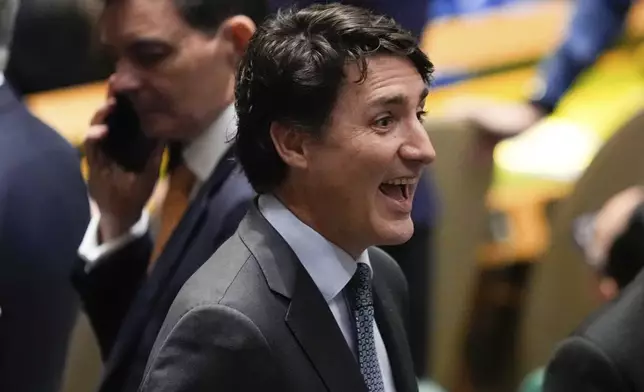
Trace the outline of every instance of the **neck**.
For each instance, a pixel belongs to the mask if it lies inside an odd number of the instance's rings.
[[[230,105],[233,101],[225,101],[222,105],[214,109],[200,119],[194,128],[196,132],[191,134],[186,138],[180,141],[184,144],[190,143],[197,139],[210,129],[210,128],[219,118],[222,114]]]
[[[335,220],[331,214],[321,213],[311,208],[309,203],[304,202],[306,199],[299,197],[296,191],[290,191],[289,187],[286,186],[281,189],[274,192],[274,196],[278,198],[281,202],[287,208],[301,221],[321,235],[328,241],[332,243],[347,253],[356,261],[367,247],[357,245],[346,226],[344,227]]]

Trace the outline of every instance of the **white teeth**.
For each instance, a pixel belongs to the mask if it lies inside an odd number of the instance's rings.
[[[392,180],[384,182],[385,184],[392,185],[404,185],[415,184],[417,181],[417,179],[412,177],[407,177],[409,178],[399,178]]]

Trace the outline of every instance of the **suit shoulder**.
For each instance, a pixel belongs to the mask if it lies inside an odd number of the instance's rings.
[[[543,390],[550,392],[562,392],[582,390],[607,391],[615,392],[620,391],[641,390],[637,388],[630,388],[620,369],[611,357],[600,347],[588,339],[580,336],[573,336],[563,341],[558,347],[546,370]]]
[[[644,381],[641,377],[640,365],[644,359],[644,339],[641,335],[641,326],[644,322],[644,315],[641,310],[644,303],[644,280],[640,278],[635,281],[614,301],[608,304],[599,310],[592,316],[576,331],[575,335],[586,339],[593,344],[615,363],[618,368],[628,374],[630,379],[641,379],[642,384],[638,386],[644,389]]]
[[[166,322],[172,324],[179,320],[181,316],[194,308],[206,305],[224,304],[233,308],[244,311],[242,306],[235,306],[239,303],[243,303],[243,298],[237,298],[241,292],[248,297],[255,297],[255,291],[262,287],[261,272],[255,259],[240,238],[236,231],[232,236],[225,241],[217,250],[184,284],[176,297],[170,309]]]
[[[226,386],[257,383],[257,377],[235,379],[236,375],[243,374],[242,369],[252,369],[248,374],[257,375],[257,369],[266,369],[270,367],[271,355],[268,342],[256,324],[243,313],[226,305],[206,303],[192,308],[186,312],[173,324],[165,324],[158,336],[154,346],[150,353],[141,385],[139,391],[162,391],[177,390],[177,385],[199,385],[210,390],[219,389],[222,385]],[[256,390],[260,386],[254,385],[247,390]],[[172,386],[168,386],[168,379],[172,380]]]
[[[215,303],[219,303],[224,296],[227,290],[236,279],[243,278],[239,275],[252,257],[251,254],[240,239],[236,232],[231,237],[227,239],[203,265],[188,279],[180,290],[174,305],[181,306],[186,309],[193,307],[206,302]]]
[[[19,103],[10,110],[3,112],[0,116],[0,125],[2,123],[3,133],[0,133],[0,139],[4,142],[8,142],[9,146],[3,143],[2,146],[15,149],[17,144],[21,149],[23,146],[30,147],[30,150],[55,150],[70,154],[77,154],[75,148],[62,135],[38,118],[34,116],[24,104]]]
[[[50,171],[52,176],[57,177],[65,176],[69,173],[80,174],[80,159],[78,151],[65,139],[54,130],[30,114],[26,108],[21,107],[10,111],[0,116],[0,126],[4,129],[0,134],[0,173],[4,176],[19,171],[21,176],[26,175],[35,168],[41,170]]]

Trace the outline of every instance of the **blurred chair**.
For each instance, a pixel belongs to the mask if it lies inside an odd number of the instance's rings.
[[[433,367],[431,377],[449,390],[453,390],[453,383],[460,377],[464,339],[469,318],[470,308],[476,274],[476,257],[477,247],[482,241],[486,233],[487,216],[485,204],[486,196],[492,177],[492,161],[491,156],[486,160],[477,155],[477,130],[464,123],[459,123],[433,118],[426,120],[426,128],[437,153],[437,159],[431,166],[439,198],[439,220],[436,232],[435,247],[436,254],[432,285],[433,311],[431,339],[432,344],[431,361]]]
[[[543,258],[536,263],[525,303],[524,318],[521,326],[519,346],[519,370],[524,374],[546,364],[556,344],[574,330],[600,303],[591,295],[591,271],[583,262],[583,254],[577,249],[572,236],[572,223],[575,218],[583,213],[599,209],[610,196],[632,185],[644,182],[644,155],[642,151],[644,144],[644,112],[640,112],[613,135],[599,151],[568,197],[554,207],[551,225],[551,246]]]

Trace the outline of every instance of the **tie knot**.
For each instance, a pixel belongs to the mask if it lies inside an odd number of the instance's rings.
[[[355,295],[355,306],[359,308],[366,306],[373,306],[371,283],[371,270],[368,264],[362,263],[357,263],[357,268],[352,279],[351,285]]]
[[[356,271],[354,275],[355,279],[356,279],[365,284],[370,284],[371,272],[370,266],[366,263],[358,262],[357,265]]]

